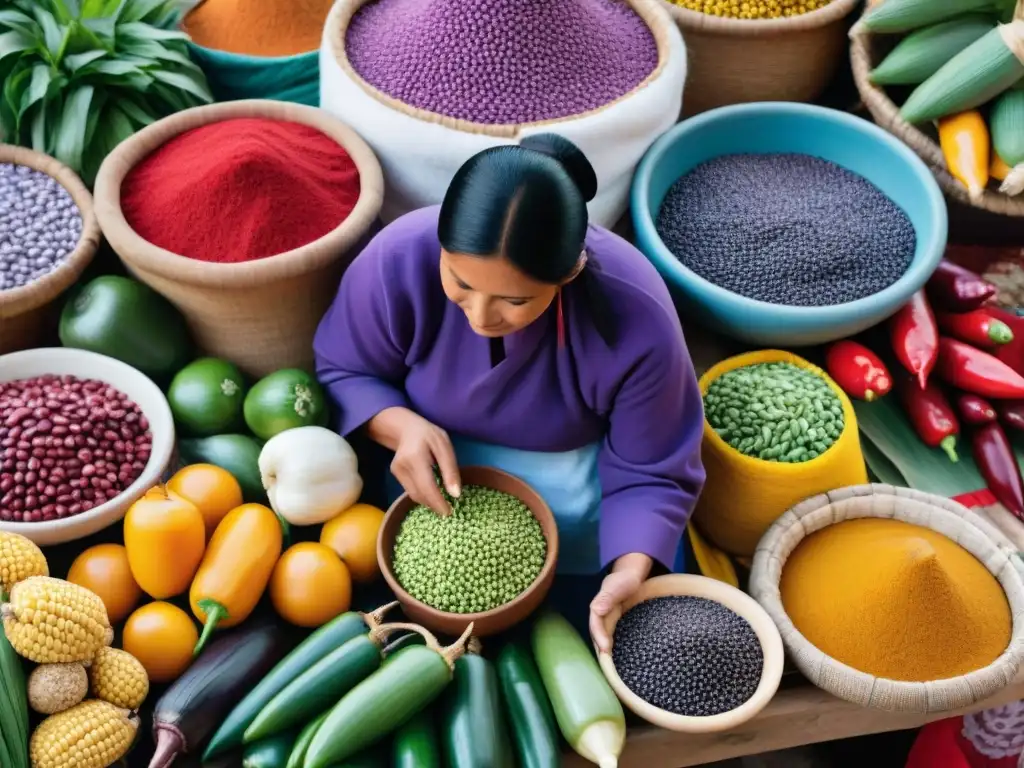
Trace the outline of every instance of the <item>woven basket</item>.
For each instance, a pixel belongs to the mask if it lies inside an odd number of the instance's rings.
[[[729,104],[765,101],[786,101],[809,102],[817,98],[830,83],[844,54],[846,45],[846,26],[844,21],[861,0],[833,0],[823,7],[802,15],[778,19],[748,20],[712,16],[660,0],[672,16],[683,34],[688,48],[691,73],[687,83],[683,104],[683,114],[688,116]]]
[[[945,194],[963,205],[977,208],[996,214],[1018,217],[1024,216],[1024,196],[1012,197],[987,189],[977,200],[971,200],[965,186],[949,174],[933,128],[927,133],[903,120],[899,114],[899,108],[889,97],[884,90],[869,81],[870,72],[891,48],[894,42],[891,36],[876,36],[863,33],[853,35],[850,50],[851,63],[856,85],[864,105],[871,114],[876,123],[903,141],[927,164]]]
[[[774,619],[793,662],[811,682],[840,698],[867,707],[904,712],[937,713],[968,707],[994,694],[1012,682],[1024,657],[1024,581],[1021,562],[1015,547],[989,522],[960,504],[946,498],[882,484],[868,484],[844,488],[804,500],[779,518],[758,545],[750,578],[750,593]],[[1012,615],[1012,635],[1006,651],[990,665],[959,677],[929,682],[907,682],[875,677],[854,669],[824,654],[798,631],[784,610],[779,585],[785,562],[803,538],[831,524],[858,518],[894,519],[935,530],[956,542],[979,560],[999,582],[1005,591]]]
[[[157,122],[121,143],[103,162],[96,182],[96,213],[106,238],[133,274],[175,304],[184,315],[202,352],[233,361],[248,373],[258,377],[284,367],[311,367],[313,359],[312,340],[318,323],[334,297],[343,272],[376,222],[384,193],[380,167],[372,151],[352,129],[316,108],[276,101],[253,100],[232,102],[189,109]],[[145,241],[128,225],[121,208],[121,186],[127,174],[138,162],[172,138],[192,128],[246,116],[297,122],[317,128],[345,148],[358,168],[361,188],[358,202],[346,220],[321,239],[292,251],[245,263],[218,264],[190,259],[170,252]]]
[[[0,292],[0,354],[37,346],[45,333],[49,313],[55,300],[74,283],[93,259],[100,241],[100,229],[95,215],[92,196],[79,177],[69,168],[52,157],[24,148],[0,143],[0,162],[26,166],[45,173],[58,182],[71,196],[83,219],[82,234],[77,246],[55,270],[23,287]]]

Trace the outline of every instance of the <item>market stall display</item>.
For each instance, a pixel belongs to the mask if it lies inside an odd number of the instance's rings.
[[[659,139],[640,165],[633,183],[632,215],[639,245],[682,301],[681,306],[701,322],[744,342],[788,347],[812,345],[845,337],[871,326],[890,315],[924,284],[940,259],[946,240],[946,210],[940,193],[925,165],[899,142],[872,124],[836,111],[796,104],[768,103],[724,107],[684,122]],[[730,289],[735,285],[718,286],[707,266],[690,266],[672,252],[672,243],[661,236],[659,223],[664,207],[674,207],[670,193],[676,181],[700,174],[701,164],[747,153],[808,155],[829,161],[867,181],[873,197],[879,191],[909,219],[914,231],[914,254],[909,263],[881,281],[890,284],[869,295],[851,294],[833,286],[830,273],[815,276],[812,264],[807,280],[819,294],[837,293],[831,301],[819,306],[802,306],[800,298],[756,294],[752,297]],[[776,202],[757,208],[775,197],[753,194],[749,216],[754,221],[768,222],[785,218]],[[746,243],[738,253],[719,252],[732,257],[729,268],[734,276],[756,270],[762,254],[747,259],[755,243]],[[812,205],[805,214],[824,231],[837,232],[845,228],[835,209],[815,210]],[[908,233],[898,223],[887,246],[896,264],[906,264],[903,251],[910,246]],[[785,261],[795,259],[804,222],[795,231],[788,255],[782,244],[783,269],[802,269]],[[725,245],[737,222],[707,235],[711,242]],[[704,206],[714,206],[715,197],[702,187]],[[786,206],[800,206],[796,198],[787,198]],[[800,178],[799,165],[790,170]],[[874,259],[875,269],[883,270]]]
[[[885,485],[865,485],[836,490],[805,499],[777,520],[759,546],[751,576],[751,592],[777,624],[795,665],[812,681],[837,696],[866,706],[898,711],[933,712],[966,707],[1006,685],[1018,671],[1022,658],[1020,637],[1024,629],[1016,618],[1024,597],[1022,575],[1014,563],[1018,552],[993,526],[955,501]],[[893,538],[885,537],[892,558],[872,547],[872,567],[892,568],[888,576],[879,571],[877,579],[859,581],[867,590],[894,589],[907,604],[905,613],[874,591],[866,604],[855,595],[859,588],[849,580],[850,569],[812,576],[804,567],[804,580],[787,583],[787,571],[791,564],[799,570],[837,541],[843,528],[853,536],[878,537],[880,526],[892,526]],[[857,651],[857,629],[832,645],[842,615],[855,616],[863,629],[873,619],[856,605],[872,606],[878,625]],[[939,648],[931,644],[964,640],[964,631],[977,632],[975,647]],[[829,602],[802,599],[821,589],[830,595]],[[906,632],[926,632],[931,625],[931,636],[909,641]],[[829,618],[833,604],[850,608]],[[986,580],[998,581],[994,593]],[[914,618],[915,604],[925,612]],[[860,574],[867,563],[857,558]],[[961,611],[979,611],[971,618]],[[889,655],[908,654],[899,661]],[[928,531],[916,539],[919,527]],[[844,548],[844,556],[857,550]]]
[[[380,168],[368,146],[347,126],[314,108],[268,101],[240,101],[187,111],[153,125],[119,145],[104,164],[96,185],[97,214],[109,242],[138,278],[170,300],[184,315],[202,351],[234,362],[246,373],[261,375],[282,368],[312,364],[311,340],[317,323],[333,296],[341,273],[373,225],[383,196]],[[170,252],[150,243],[130,226],[122,202],[135,167],[169,142],[194,129],[211,128],[226,121],[249,119],[304,125],[330,138],[352,159],[358,172],[359,196],[347,217],[321,238],[290,251],[244,263],[211,263]],[[211,151],[215,163],[231,157],[229,147]],[[234,235],[226,232],[221,241],[221,250],[231,250]],[[248,171],[258,173],[261,169],[250,166]]]
[[[93,210],[92,197],[78,176],[70,169],[52,158],[28,149],[0,144],[0,259],[0,354],[33,346],[40,342],[51,304],[75,282],[91,261],[99,244],[100,232]]]
[[[174,446],[174,426],[165,397],[151,380],[126,364],[104,356],[81,350],[57,348],[28,350],[3,356],[0,404],[4,417],[0,431],[4,454],[5,485],[0,529],[21,534],[44,546],[83,538],[121,519],[130,505],[163,474],[169,463]],[[73,382],[104,382],[105,388],[92,383],[75,396]],[[42,378],[42,386],[23,389],[17,383]],[[46,393],[50,383],[59,384],[57,396]]]
[[[677,121],[686,73],[686,55],[681,36],[658,0],[632,0],[627,3],[592,0],[534,4],[532,20],[521,19],[523,7],[505,0],[491,0],[471,6],[440,0],[417,4],[402,0],[349,0],[335,5],[327,21],[321,57],[321,106],[362,133],[379,157],[388,182],[382,217],[388,222],[411,210],[439,203],[457,168],[478,151],[553,130],[581,147],[594,165],[600,189],[590,208],[593,221],[611,227],[625,211],[630,179],[637,162],[655,138]]]

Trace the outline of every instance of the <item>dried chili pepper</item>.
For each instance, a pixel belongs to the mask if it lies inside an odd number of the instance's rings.
[[[1007,365],[994,356],[967,344],[943,336],[939,343],[939,357],[935,372],[945,382],[961,390],[987,398],[1000,399],[1024,399],[1024,378]]]
[[[968,393],[962,393],[957,399],[957,410],[961,419],[970,426],[977,426],[993,422],[997,419],[997,413],[995,409],[989,402],[978,396]]]
[[[882,360],[864,345],[849,340],[843,340],[831,345],[826,352],[826,367],[831,378],[851,397],[869,402],[888,393],[892,387],[892,378]]]
[[[943,258],[926,284],[927,295],[939,309],[954,312],[967,312],[977,309],[996,295],[998,289],[975,273]]]
[[[903,367],[916,377],[922,390],[926,387],[928,378],[936,363],[938,346],[938,330],[933,312],[923,291],[918,291],[889,321],[890,338],[894,353]]]
[[[999,502],[1020,519],[1024,520],[1024,485],[1014,451],[1004,430],[997,421],[977,427],[972,436],[972,448],[974,459],[988,487]]]
[[[950,336],[966,343],[984,348],[988,348],[1006,344],[1014,340],[1013,331],[1006,323],[983,310],[975,310],[965,313],[936,312],[935,316],[940,329]]]
[[[942,449],[953,462],[959,461],[956,451],[956,438],[960,430],[959,423],[953,408],[939,386],[929,382],[922,390],[910,376],[899,375],[896,382],[897,390],[904,409],[911,423],[921,440],[929,447]]]
[[[1002,401],[997,404],[997,410],[999,419],[1004,426],[1009,427],[1017,431],[1024,431],[1024,400],[1017,401]]]
[[[985,307],[984,312],[1006,324],[1014,335],[1013,340],[1006,344],[1000,346],[993,350],[993,354],[1019,374],[1024,375],[1024,318],[995,306]]]

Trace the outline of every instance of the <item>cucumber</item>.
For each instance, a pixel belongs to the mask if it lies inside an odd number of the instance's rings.
[[[393,739],[391,768],[441,768],[442,763],[432,716],[429,710],[423,710],[398,729]]]
[[[287,764],[298,734],[293,730],[247,745],[243,753],[242,764],[243,768],[286,768]]]
[[[243,743],[257,742],[307,722],[327,711],[358,683],[380,667],[382,660],[380,640],[372,634],[355,636],[316,663],[296,678],[266,704],[244,733]]]
[[[476,653],[471,652],[456,660],[453,685],[446,692],[440,727],[440,732],[448,768],[515,768],[515,762],[502,712],[498,678],[493,664]]]
[[[305,758],[304,768],[329,768],[348,759],[381,740],[430,704],[442,694],[452,679],[452,671],[447,656],[430,647],[412,646],[399,651],[388,663],[356,686],[332,709],[314,737]]]
[[[404,648],[413,645],[425,645],[425,640],[422,634],[414,632],[409,632],[391,641],[383,648],[383,654],[386,660]]]
[[[559,768],[561,761],[559,738],[552,708],[535,663],[528,649],[518,642],[508,642],[501,650],[495,662],[502,697],[505,704],[516,754],[521,768]]]
[[[302,729],[297,738],[287,761],[286,768],[303,768],[306,754],[315,734],[326,719],[329,713],[325,712],[324,714],[312,721]]]
[[[205,761],[242,745],[244,733],[268,702],[272,699],[297,677],[338,647],[354,637],[367,632],[368,627],[360,613],[348,612],[337,617],[313,633],[267,674],[230,713],[213,736],[203,755]]]

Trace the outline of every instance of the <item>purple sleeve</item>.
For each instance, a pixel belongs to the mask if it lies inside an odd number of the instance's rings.
[[[379,244],[372,242],[347,270],[336,298],[322,320],[314,339],[314,348],[317,377],[340,410],[340,433],[347,436],[386,408],[408,405],[402,386],[407,373],[406,356],[413,334],[412,310],[395,289],[384,273],[390,263]]]
[[[600,526],[600,548],[602,565],[607,566],[620,556],[630,553],[647,554],[671,570],[680,541],[705,479],[700,452],[703,429],[702,400],[691,361],[680,333],[678,338],[642,358],[624,381],[612,407],[609,430],[599,455],[599,470],[603,495]]]

